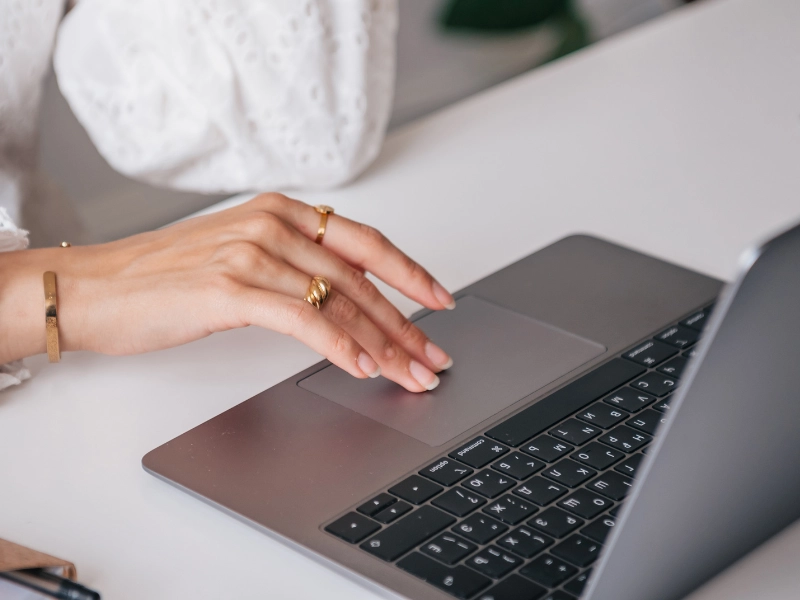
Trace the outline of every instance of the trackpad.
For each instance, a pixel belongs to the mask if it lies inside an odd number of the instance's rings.
[[[299,386],[432,446],[441,445],[604,352],[604,346],[473,296],[459,299],[456,310],[436,312],[422,318],[416,322],[430,338],[452,355],[455,366],[440,375],[441,383],[434,391],[417,394],[408,392],[395,383],[383,378],[363,380],[355,379],[337,367],[329,366],[299,382]]]

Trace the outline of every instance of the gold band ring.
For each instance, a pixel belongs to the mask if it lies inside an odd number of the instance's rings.
[[[330,293],[332,288],[330,283],[325,277],[319,276],[312,277],[312,279],[304,299],[317,309],[321,309],[323,305]]]
[[[314,243],[321,244],[326,231],[327,222],[329,214],[333,214],[335,210],[331,207],[326,205],[318,205],[314,207],[316,212],[320,213],[321,216],[316,239]]]

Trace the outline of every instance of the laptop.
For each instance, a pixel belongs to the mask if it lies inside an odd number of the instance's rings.
[[[749,252],[738,281],[723,290],[721,281],[593,237],[582,235],[567,237],[457,292],[455,311],[419,312],[413,320],[455,358],[435,391],[415,395],[386,380],[356,380],[325,360],[148,452],[142,466],[149,472],[339,571],[385,598],[511,600],[664,600],[681,598],[800,516],[800,481],[800,369],[800,225]]]

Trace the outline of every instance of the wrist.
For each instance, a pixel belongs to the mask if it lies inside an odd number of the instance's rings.
[[[49,249],[26,250],[0,254],[0,364],[41,353],[46,352],[46,338],[44,305],[43,272],[50,270],[55,271],[58,277],[64,250],[51,248]]]

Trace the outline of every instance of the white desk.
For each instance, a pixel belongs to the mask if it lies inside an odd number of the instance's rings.
[[[307,201],[331,203],[338,211],[378,226],[449,286],[457,289],[573,231],[589,232],[721,278],[733,277],[739,253],[752,241],[800,217],[800,4],[795,0],[709,0],[477,96],[391,135],[377,164],[356,183],[336,192],[302,195]],[[107,600],[154,598],[317,598],[367,600],[373,594],[143,472],[139,460],[147,451],[312,364],[319,358],[296,342],[272,333],[251,329],[222,334],[178,349],[123,359],[76,353],[52,368],[40,357],[30,361],[35,379],[0,396],[0,536],[76,561],[83,580],[101,590]],[[796,597],[800,582],[800,528],[795,527],[713,582],[695,600]],[[409,313],[414,305],[402,300],[401,307]]]

